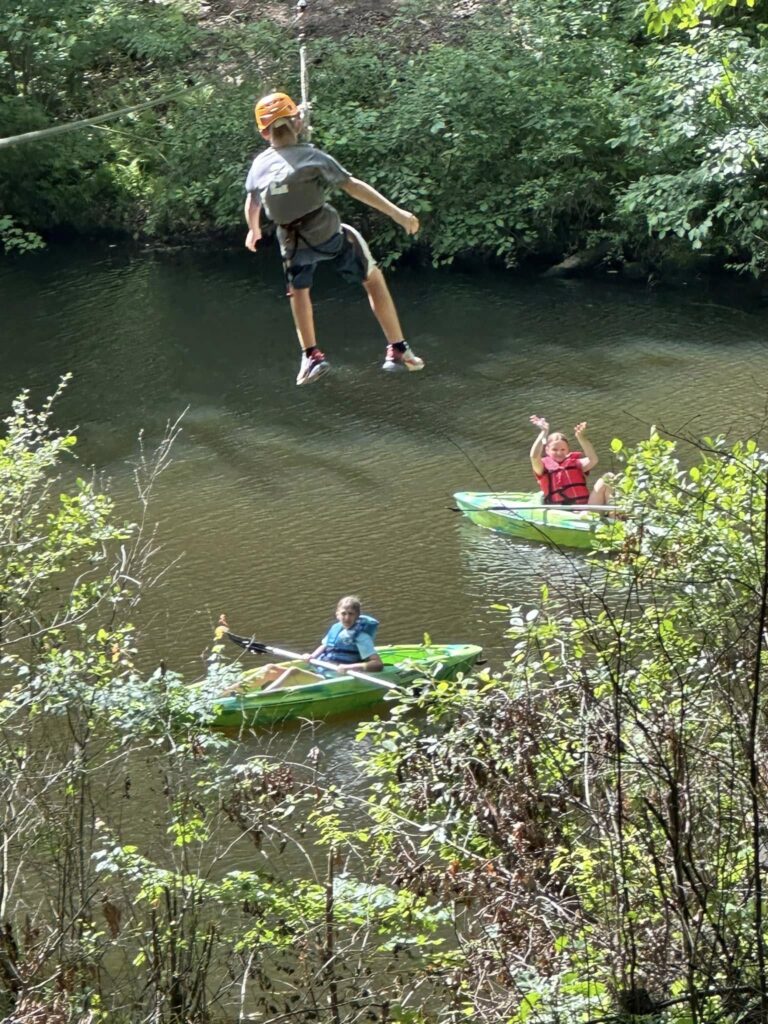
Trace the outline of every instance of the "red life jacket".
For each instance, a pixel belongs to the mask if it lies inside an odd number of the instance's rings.
[[[543,455],[541,459],[545,471],[537,477],[540,487],[544,494],[544,504],[588,504],[589,492],[585,474],[580,464],[583,454],[579,452],[570,452],[562,462],[558,462],[549,455]]]

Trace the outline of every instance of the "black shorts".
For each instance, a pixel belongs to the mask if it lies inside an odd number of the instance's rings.
[[[376,265],[366,241],[356,229],[346,224],[341,224],[341,231],[331,237],[328,241],[316,246],[297,248],[288,259],[284,260],[284,271],[289,288],[306,289],[311,287],[316,266],[321,262],[332,261],[337,271],[344,280],[353,283],[363,283]]]

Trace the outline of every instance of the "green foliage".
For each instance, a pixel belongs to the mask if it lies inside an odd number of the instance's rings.
[[[0,963],[0,1002],[5,1018],[21,1020],[56,1012],[58,1020],[101,1020],[146,1019],[172,1024],[283,1014],[308,1020],[325,1019],[317,1007],[329,1006],[328,1021],[354,1021],[386,1004],[392,1020],[420,1021],[422,1012],[408,1008],[413,996],[429,1001],[434,985],[423,976],[445,945],[446,910],[387,879],[374,879],[359,857],[371,835],[365,828],[348,829],[343,794],[322,784],[314,751],[304,765],[283,763],[204,728],[215,694],[232,685],[242,668],[224,663],[220,643],[212,647],[206,679],[192,687],[162,666],[148,676],[139,669],[141,630],[130,623],[150,575],[148,558],[157,548],[146,515],[152,488],[168,459],[177,424],[150,458],[142,447],[135,468],[143,525],[120,522],[115,502],[97,479],[79,477],[74,464],[75,436],[54,426],[53,413],[61,388],[35,413],[25,392],[14,403],[0,442],[0,768],[0,896],[4,910]]]
[[[637,228],[660,240],[672,235],[686,242],[693,251],[706,250],[756,273],[762,269],[768,256],[765,231],[768,220],[762,177],[768,137],[759,113],[768,87],[768,67],[763,46],[757,46],[743,29],[712,28],[692,34],[690,43],[670,43],[648,54],[649,74],[637,80],[628,94],[634,98],[633,110],[624,117],[621,130],[610,144],[625,151],[632,164],[631,181],[618,197],[618,213],[625,230],[632,231],[633,218],[638,218]]]
[[[661,36],[673,29],[691,29],[700,26],[703,20],[710,17],[718,18],[729,9],[743,6],[748,10],[752,10],[758,6],[758,0],[673,0],[661,3],[656,0],[647,0],[645,12],[646,22],[650,32]]]
[[[563,0],[482,6],[457,32],[447,6],[438,1],[408,9],[380,34],[342,40],[313,36],[309,50],[315,138],[355,173],[418,215],[423,227],[417,242],[440,264],[468,252],[512,265],[531,256],[555,260],[577,248],[601,243],[614,260],[642,258],[650,265],[701,255],[758,274],[768,263],[767,215],[762,177],[768,143],[761,113],[768,102],[765,24],[749,4],[726,4],[721,0],[649,3],[645,11],[651,37],[644,37],[643,12],[631,4]],[[131,0],[70,0],[52,7],[41,0],[16,0],[0,14],[0,124],[7,135],[110,110],[157,95],[175,94],[172,101],[99,127],[35,143],[32,163],[23,146],[0,151],[0,186],[7,215],[37,231],[68,225],[82,231],[106,226],[157,235],[240,231],[242,190],[249,157],[261,144],[253,129],[252,106],[256,96],[277,87],[298,93],[296,40],[270,21],[199,21],[196,4],[183,0],[137,5]],[[344,215],[361,222],[388,262],[413,245],[391,222],[340,196]],[[17,249],[25,239],[5,233]]]
[[[198,5],[187,0],[168,0],[162,3],[138,4],[130,0],[71,0],[53,5],[41,0],[13,0],[0,11],[0,132],[7,136],[93,116],[178,89],[189,76],[189,63],[200,51],[206,39],[197,22]],[[0,153],[0,190],[7,213],[40,229],[69,225],[83,232],[99,227],[117,228],[139,224],[142,204],[133,205],[151,192],[151,181],[137,188],[136,177],[146,171],[145,149],[158,145],[151,137],[158,119],[156,111],[147,118],[132,116],[111,124],[5,149]]]
[[[384,42],[375,54],[369,41],[342,50],[330,46],[313,81],[324,102],[316,117],[319,141],[361,176],[418,214],[423,222],[422,240],[430,249],[436,262],[448,262],[460,252],[479,251],[513,265],[521,254],[558,252],[599,224],[610,200],[610,175],[606,174],[607,138],[612,133],[609,99],[631,56],[606,35],[599,13],[581,12],[577,19],[584,38],[573,39],[572,9],[564,4],[562,22],[525,5],[526,27],[499,17],[470,28],[460,46],[435,45],[405,59],[394,42]],[[382,245],[397,253],[404,244],[394,226],[377,224]],[[595,62],[605,69],[600,78],[594,75]],[[559,52],[568,36],[568,57]]]
[[[3,5],[0,21],[2,91],[7,95],[27,99],[34,97],[52,101],[62,112],[88,101],[90,91],[108,89],[121,73],[153,73],[169,62],[176,63],[190,55],[202,38],[194,19],[198,6],[188,0],[167,0],[163,3],[138,5],[127,0],[69,0],[53,5],[43,0],[10,0]]]
[[[768,798],[761,753],[768,742],[764,709],[768,586],[765,545],[768,457],[755,442],[705,438],[681,459],[679,446],[655,431],[632,451],[616,438],[610,448],[625,467],[616,488],[621,515],[606,532],[593,574],[565,596],[545,585],[533,606],[509,609],[509,663],[500,675],[486,671],[455,684],[434,681],[358,731],[360,764],[371,780],[367,806],[352,808],[341,787],[324,784],[313,749],[302,763],[286,763],[202,729],[212,694],[231,684],[235,672],[214,644],[206,681],[191,687],[162,667],[148,677],[139,670],[140,630],[131,624],[148,572],[140,527],[120,521],[114,501],[96,479],[84,480],[73,467],[75,436],[53,425],[54,395],[35,413],[24,394],[15,402],[0,444],[0,674],[4,688],[0,706],[0,892],[5,908],[0,983],[9,1013],[88,1013],[104,1021],[124,1007],[162,1024],[289,1015],[349,1024],[386,1006],[389,1020],[413,1024],[457,1024],[458,1020],[551,1024],[624,1015],[730,1024],[760,1014],[766,1001],[763,854]],[[144,512],[155,475],[167,462],[171,438],[137,464]]]
[[[19,227],[13,219],[6,215],[0,215],[0,241],[6,253],[24,253],[34,251],[44,247],[44,242],[38,234],[26,231]]]
[[[34,637],[34,645],[57,638],[68,626],[79,628],[85,615],[105,604],[111,608],[131,592],[109,564],[109,546],[131,539],[132,527],[112,524],[113,504],[107,495],[98,490],[95,481],[76,478],[70,491],[57,492],[58,481],[54,472],[63,458],[70,454],[76,443],[75,435],[56,433],[51,424],[53,404],[67,381],[66,377],[58,391],[47,399],[39,414],[30,409],[26,392],[13,402],[13,412],[5,421],[6,434],[0,441],[0,535],[3,539],[3,556],[0,562],[0,608],[2,612],[1,647],[13,647],[26,637]],[[56,591],[61,596],[55,604],[48,599]],[[68,587],[61,586],[64,580],[75,579]]]
[[[403,717],[365,727],[366,740],[375,744],[368,766],[373,778],[371,846],[381,866],[416,894],[452,904],[461,957],[459,969],[445,960],[445,975],[459,985],[472,1020],[554,1021],[610,1016],[617,1006],[651,1014],[656,1001],[674,996],[668,1020],[737,1021],[766,1001],[764,899],[755,902],[768,797],[759,754],[768,740],[765,719],[766,520],[768,455],[750,441],[728,446],[723,439],[704,439],[689,470],[680,465],[676,444],[654,433],[633,452],[615,440],[611,449],[626,461],[617,496],[623,514],[605,534],[605,551],[595,559],[596,580],[561,598],[546,591],[535,609],[510,609],[512,656],[504,675],[478,678],[448,692],[435,688],[415,702],[428,718]]]

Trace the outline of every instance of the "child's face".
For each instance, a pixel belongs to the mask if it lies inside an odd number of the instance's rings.
[[[359,617],[359,614],[356,609],[349,605],[339,605],[336,612],[337,620],[341,623],[344,628],[349,628],[353,626]]]
[[[570,451],[569,446],[566,440],[561,438],[548,443],[545,450],[547,454],[558,462],[562,461],[566,458]]]

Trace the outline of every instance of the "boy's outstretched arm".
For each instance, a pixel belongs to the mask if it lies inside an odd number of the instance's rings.
[[[261,208],[259,203],[250,192],[246,198],[244,208],[244,215],[249,228],[245,243],[246,247],[251,251],[255,251],[258,243],[261,238],[260,217],[260,212]]]
[[[418,219],[413,213],[398,207],[371,186],[361,180],[351,177],[346,183],[340,186],[345,192],[354,198],[380,211],[388,216],[405,230],[407,234],[417,234],[420,225]]]

